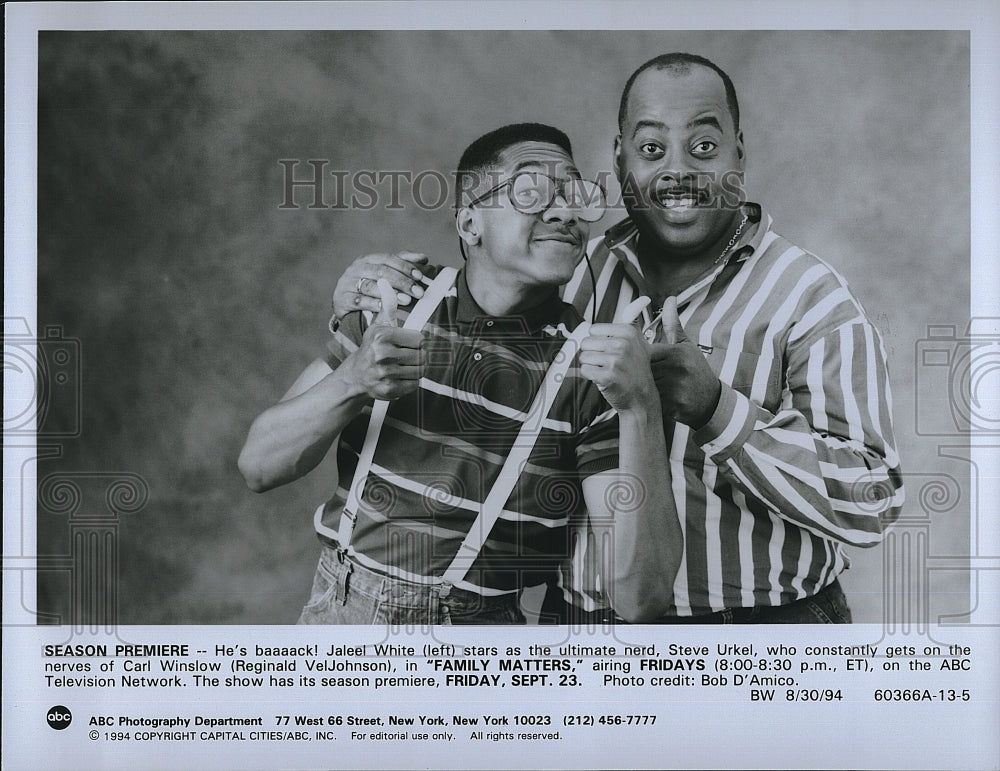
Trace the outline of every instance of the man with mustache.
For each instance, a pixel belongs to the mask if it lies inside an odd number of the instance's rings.
[[[643,315],[650,364],[661,397],[674,497],[684,533],[684,558],[674,581],[658,587],[668,606],[659,623],[847,623],[852,618],[837,577],[850,565],[844,546],[874,547],[903,504],[903,488],[891,422],[891,403],[884,351],[878,334],[842,277],[828,265],[776,234],[762,206],[743,200],[742,179],[746,156],[735,89],[729,76],[710,60],[686,53],[671,53],[646,61],[628,80],[621,98],[613,158],[629,217],[589,245],[596,292],[582,263],[563,293],[585,316],[607,321],[638,295],[652,297],[652,311]],[[400,293],[412,291],[411,271],[422,272],[422,257],[372,255],[355,262],[338,284],[334,299],[336,313],[371,302],[358,278],[380,270]],[[569,570],[560,597],[550,594],[545,605],[562,618],[611,620],[615,615],[600,590]],[[581,546],[571,564],[585,564],[592,549]]]
[[[582,324],[579,314],[557,296],[582,256],[591,222],[604,212],[598,187],[580,178],[565,133],[540,124],[516,124],[493,131],[472,143],[459,162],[456,225],[466,265],[461,271],[441,270],[398,328],[394,293],[386,281],[375,282],[383,302],[370,322],[357,311],[341,318],[326,356],[311,363],[279,403],[261,414],[251,428],[238,464],[250,488],[260,493],[308,474],[337,442],[339,486],[335,495],[316,512],[315,526],[323,547],[310,599],[301,614],[300,623],[409,624],[525,623],[518,599],[524,585],[546,581],[569,556],[569,522],[590,515],[598,528],[614,528],[615,541],[601,573],[616,612],[634,621],[660,616],[667,608],[655,585],[674,580],[683,544],[664,467],[667,461],[660,403],[641,334],[632,324]],[[641,569],[620,575],[615,565],[636,565]]]

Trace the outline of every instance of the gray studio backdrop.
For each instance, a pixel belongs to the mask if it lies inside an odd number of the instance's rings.
[[[948,368],[922,355],[922,347],[961,348],[946,329],[928,344],[928,325],[954,325],[957,339],[965,333],[969,304],[969,36],[959,32],[661,32],[318,32],[304,33],[187,32],[42,32],[39,37],[38,327],[78,344],[77,402],[54,399],[47,416],[57,448],[39,461],[39,553],[66,567],[81,517],[107,518],[115,548],[105,572],[118,573],[116,606],[121,623],[293,623],[306,598],[319,549],[311,525],[313,509],[328,496],[336,473],[329,461],[304,480],[259,497],[247,491],[235,465],[251,419],[278,398],[325,343],[331,291],[340,272],[354,257],[372,250],[418,249],[452,265],[460,262],[448,206],[421,210],[403,177],[395,203],[389,181],[374,185],[358,171],[450,172],[468,141],[503,123],[528,120],[552,123],[568,131],[584,173],[609,175],[619,91],[635,66],[658,53],[681,49],[710,57],[731,73],[742,101],[749,196],[770,210],[780,232],[834,264],[848,279],[884,336],[890,361],[897,435],[910,497],[894,542],[870,551],[851,550],[855,562],[844,581],[858,621],[882,621],[886,585],[910,620],[969,610],[968,575],[958,570],[927,570],[937,556],[967,555],[975,502],[969,464],[960,459],[961,425],[949,408]],[[68,622],[72,595],[88,591],[71,569],[41,571],[38,597],[43,620]],[[314,208],[310,189],[295,189],[296,208],[283,208],[286,175],[280,160],[297,160],[296,179],[313,175],[308,160],[325,160],[324,209]],[[54,481],[76,479],[80,499],[68,505]],[[107,485],[116,478],[134,481],[132,491],[116,503]],[[427,204],[439,197],[435,176],[427,174],[419,198]],[[616,221],[614,212],[593,227],[595,234]]]

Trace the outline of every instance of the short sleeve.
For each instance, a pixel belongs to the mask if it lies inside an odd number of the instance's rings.
[[[348,313],[337,325],[331,325],[332,337],[327,341],[326,350],[322,357],[331,369],[335,369],[352,353],[358,349],[368,324],[362,311]]]
[[[619,467],[619,437],[620,431],[618,414],[607,402],[593,383],[588,383],[585,389],[580,418],[581,428],[577,435],[576,453],[578,470],[582,478]]]

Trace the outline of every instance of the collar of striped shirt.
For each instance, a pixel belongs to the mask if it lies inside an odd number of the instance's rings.
[[[639,290],[640,295],[654,296],[655,292],[646,282],[636,256],[639,234],[635,225],[629,217],[608,228],[603,238],[604,244],[608,250],[627,245],[623,253],[628,260],[621,262],[630,280]],[[759,204],[748,202],[741,207],[741,211],[748,217],[748,225],[729,251],[729,259],[723,265],[731,261],[742,262],[754,254],[772,223],[771,217],[765,214]],[[682,302],[684,297],[679,297],[677,301]],[[712,270],[711,275],[715,275],[716,271]],[[696,282],[699,287],[701,282]]]
[[[750,227],[746,227],[730,251],[730,254],[736,255],[738,260],[745,260],[759,244],[771,223],[771,217],[765,214],[760,204],[746,201],[741,208],[742,213],[747,215]],[[623,244],[638,235],[636,226],[630,218],[625,218],[608,229],[603,237],[605,244],[609,249]],[[762,220],[766,220],[764,228],[756,227]]]

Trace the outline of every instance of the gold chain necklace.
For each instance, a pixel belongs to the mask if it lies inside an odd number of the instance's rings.
[[[744,227],[748,221],[748,215],[745,214],[734,234],[722,252],[713,263],[713,267],[719,263],[731,250],[741,234]]]

